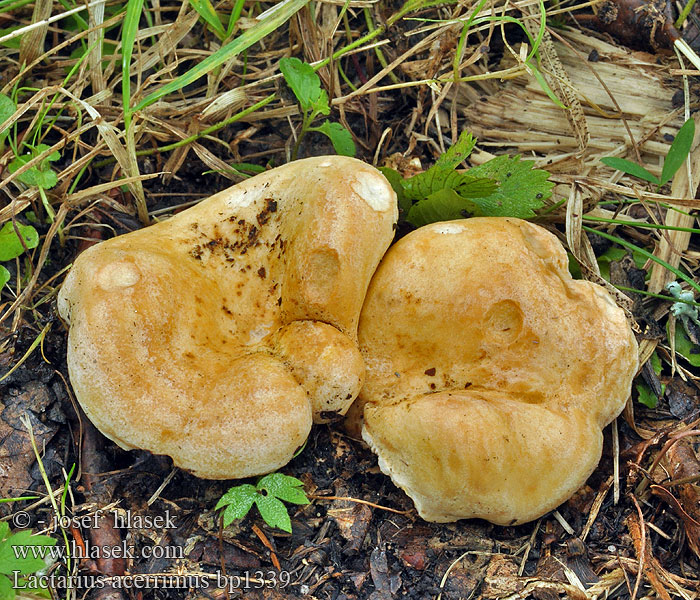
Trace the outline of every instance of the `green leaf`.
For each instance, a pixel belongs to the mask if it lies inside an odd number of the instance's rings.
[[[15,600],[16,594],[10,579],[3,575],[0,575],[0,600]]]
[[[679,168],[682,166],[690,152],[695,133],[695,122],[691,116],[683,125],[678,132],[673,142],[665,159],[660,179],[660,184],[662,185],[670,181]]]
[[[487,197],[474,198],[484,216],[507,216],[527,219],[535,216],[535,211],[539,209],[544,205],[544,201],[550,197],[554,184],[548,180],[550,174],[544,170],[532,168],[534,161],[523,160],[517,155],[513,157],[499,156],[483,164],[470,169],[468,174],[473,177],[482,177],[494,180],[498,186],[497,190]],[[459,188],[460,195],[465,195]]]
[[[279,473],[272,473],[261,479],[256,486],[258,490],[265,490],[269,495],[274,496],[284,501],[296,504],[309,504],[309,500],[303,490],[303,482],[296,478]]]
[[[563,104],[555,94],[538,68],[532,63],[528,62],[527,65],[535,79],[543,90],[554,104],[563,109],[568,111],[568,107]]]
[[[638,394],[638,401],[652,409],[656,407],[660,398],[665,394],[666,386],[665,384],[661,384],[661,396],[657,397],[650,387],[641,378],[637,378],[640,383],[635,384]],[[657,352],[654,352],[650,359],[650,363],[657,376],[661,374],[662,368],[661,360]]]
[[[3,94],[0,94],[0,127],[13,115],[16,110],[16,106],[12,99]],[[0,146],[9,134],[9,129],[1,133],[0,134]]]
[[[397,196],[398,206],[404,217],[407,215],[412,205],[412,203],[410,199],[406,197],[404,187],[404,179],[399,172],[388,167],[379,167],[379,171],[384,175],[389,182]]]
[[[196,11],[206,22],[222,41],[225,38],[227,34],[219,17],[214,8],[209,0],[189,0],[189,2]]]
[[[438,158],[433,168],[440,170],[452,170],[456,168],[468,158],[476,144],[476,140],[469,131],[463,131],[460,135],[456,143],[451,146],[447,151]]]
[[[0,573],[9,574],[16,572],[20,574],[26,574],[35,572],[46,567],[46,563],[41,556],[50,556],[48,551],[40,550],[36,552],[37,559],[31,549],[32,547],[47,548],[56,545],[56,540],[47,536],[32,535],[30,530],[25,530],[12,535],[0,544]],[[26,553],[23,557],[23,548]]]
[[[49,163],[60,159],[60,154],[57,150],[51,153],[38,164],[21,174],[18,178],[24,185],[41,187],[48,190],[57,184],[57,178],[56,174],[51,168]],[[42,143],[33,148],[30,154],[26,154],[15,158],[8,166],[11,173],[14,173],[33,159],[51,147]]]
[[[20,239],[16,232],[12,222],[7,222],[0,230],[0,261],[12,260],[24,252],[24,248]],[[39,235],[34,227],[15,223],[28,249],[32,249],[37,247],[39,242]]]
[[[636,383],[635,387],[638,393],[638,401],[646,406],[650,408],[656,408],[659,399],[653,392],[649,386],[645,383]]]
[[[600,159],[602,163],[607,166],[625,173],[655,184],[660,184],[660,180],[646,169],[643,167],[631,161],[616,157],[605,157]]]
[[[5,286],[10,279],[11,275],[9,271],[4,267],[0,265],[0,289]]]
[[[424,199],[419,201],[410,208],[406,220],[414,226],[419,227],[435,222],[451,220],[481,215],[479,207],[474,201],[462,197],[451,189],[440,189]]]
[[[171,92],[177,91],[194,82],[216,68],[227,62],[269,34],[275,31],[307,4],[310,0],[285,0],[274,7],[274,11],[258,23],[205,59],[199,62],[196,66],[149,95],[136,106],[133,110],[141,110],[150,105]]]
[[[341,155],[354,157],[356,153],[356,149],[352,135],[348,130],[339,123],[326,120],[320,127],[309,127],[308,131],[317,131],[327,136],[331,141],[336,152]]]
[[[244,484],[230,488],[216,504],[215,511],[226,506],[223,515],[223,526],[226,527],[231,524],[234,520],[242,518],[246,516],[259,494],[254,486],[250,484]]]
[[[304,112],[313,111],[326,115],[330,113],[326,91],[321,89],[321,84],[320,79],[311,66],[295,57],[291,58],[281,58],[279,65],[280,69],[287,84],[293,92]]]
[[[695,345],[689,338],[684,330],[681,322],[677,319],[675,330],[675,351],[686,359],[692,366],[699,367],[700,365],[700,346]],[[669,333],[669,328],[667,325],[667,333]]]
[[[0,542],[4,541],[10,535],[10,531],[9,524],[6,522],[0,522]]]
[[[264,521],[271,527],[276,527],[291,534],[291,521],[285,506],[280,500],[274,497],[258,495],[256,499],[256,504]]]

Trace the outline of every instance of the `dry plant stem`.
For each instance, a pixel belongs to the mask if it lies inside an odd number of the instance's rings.
[[[700,180],[700,134],[697,117],[693,117],[696,123],[696,132],[689,158],[690,162],[690,174],[685,165],[679,169],[673,179],[671,187],[671,195],[689,198],[695,198]],[[683,252],[688,249],[691,233],[682,231],[670,231],[668,237],[660,240],[655,255],[675,267],[679,266]],[[674,278],[673,274],[660,264],[655,263],[652,268],[650,280],[647,287],[649,292],[658,293]],[[669,209],[666,214],[665,225],[683,228],[688,228],[692,227],[695,217],[676,210]]]
[[[395,509],[367,501],[365,500],[342,496],[308,495],[308,498],[315,500],[334,500],[347,501],[365,505],[385,511],[405,515],[410,514],[411,510],[401,510]]]
[[[21,64],[26,64],[32,62],[38,55],[43,47],[48,29],[48,24],[47,20],[51,15],[53,4],[53,0],[37,0],[34,5],[32,17],[32,23],[39,25],[26,34],[22,36],[20,43],[20,51],[19,60]]]
[[[84,424],[84,432],[82,453],[83,459],[83,480],[88,500],[103,506],[109,504],[111,500],[111,491],[102,483],[100,473],[108,470],[104,453],[101,448],[104,442],[103,438],[88,419],[81,414],[81,419]],[[112,526],[111,521],[107,514],[103,514],[97,519],[98,527],[89,528],[88,532],[92,545],[96,547],[118,547],[123,543],[119,531]],[[124,575],[126,570],[126,562],[124,558],[107,558],[101,556],[96,559],[96,566],[100,573],[108,577]],[[102,589],[98,590],[95,596],[96,600],[123,600],[124,596],[119,589],[107,585]]]

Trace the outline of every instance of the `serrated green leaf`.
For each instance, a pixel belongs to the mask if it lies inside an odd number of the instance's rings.
[[[189,2],[196,11],[206,22],[222,41],[227,36],[226,32],[220,19],[214,8],[209,0],[189,0]]]
[[[670,181],[678,170],[684,163],[691,149],[695,133],[695,123],[693,117],[690,117],[679,130],[669,150],[664,162],[660,179],[660,184],[662,185]]]
[[[476,144],[476,140],[471,133],[467,131],[463,131],[460,135],[456,143],[451,146],[448,150],[439,157],[434,166],[439,170],[454,170],[470,156]]]
[[[273,473],[266,476],[259,481],[257,485],[258,490],[265,490],[270,495],[285,501],[297,504],[308,504],[309,500],[303,490],[303,482],[296,478],[279,473]]]
[[[406,220],[414,226],[419,227],[435,222],[446,221],[474,216],[480,216],[480,209],[474,201],[464,198],[451,189],[443,189],[435,192],[412,206],[409,211]]]
[[[291,534],[291,521],[285,506],[280,500],[272,496],[265,496],[258,494],[256,500],[256,504],[264,521],[271,527],[276,527]]]
[[[324,134],[330,139],[336,152],[341,155],[354,157],[356,153],[356,149],[352,135],[348,130],[339,123],[326,120],[320,127],[310,127],[308,131],[316,131]]]
[[[499,156],[469,170],[468,174],[473,177],[481,177],[494,180],[498,186],[497,190],[487,197],[473,198],[484,216],[506,216],[527,219],[535,216],[535,211],[539,209],[544,205],[544,201],[550,197],[554,184],[549,181],[549,172],[539,169],[533,169],[534,161],[522,159],[517,155],[513,157]],[[461,189],[457,189],[460,194],[464,195]]]
[[[4,267],[0,265],[0,289],[5,286],[10,279],[11,275],[9,271]]]
[[[389,182],[397,196],[398,206],[404,217],[407,215],[413,203],[406,197],[404,189],[404,179],[399,172],[388,167],[379,167],[379,171],[384,175]]]
[[[3,575],[0,575],[0,600],[15,600],[16,594],[10,579]]]
[[[320,79],[311,66],[295,57],[289,58],[281,58],[279,65],[280,69],[287,84],[293,92],[304,112],[312,110],[328,116],[330,112],[326,91],[321,89],[321,84]]]
[[[627,174],[655,184],[660,184],[660,180],[645,168],[631,161],[616,157],[605,157],[600,159],[602,163],[609,167],[623,172]]]
[[[682,356],[692,365],[696,367],[700,367],[700,346],[695,345],[689,338],[684,330],[681,322],[677,319],[675,330],[675,351]],[[671,335],[669,327],[667,324],[667,334]]]
[[[0,127],[13,115],[16,110],[16,106],[12,99],[3,94],[0,94]],[[1,133],[0,134],[0,143],[1,145],[9,134],[9,129]]]
[[[47,536],[33,536],[30,530],[25,530],[12,535],[0,544],[0,573],[9,574],[16,572],[23,574],[32,573],[44,568],[46,564],[41,555],[50,556],[47,550],[45,555],[41,550],[36,552],[37,559],[32,551],[32,547],[50,547],[56,545],[56,540]]]
[[[468,157],[473,149],[476,141],[471,134],[465,131],[460,136],[457,142],[438,158],[435,164],[424,172],[402,181],[403,193],[405,198],[413,202],[418,202],[443,189],[451,189],[464,198],[473,198],[491,195],[496,191],[496,183],[491,179],[472,176],[472,171],[465,173],[455,171],[456,167]]]
[[[0,230],[0,261],[12,260],[24,252],[24,248],[21,241],[16,232],[12,222],[7,222]],[[28,249],[32,249],[37,247],[39,242],[39,235],[35,228],[31,226],[15,223]]]

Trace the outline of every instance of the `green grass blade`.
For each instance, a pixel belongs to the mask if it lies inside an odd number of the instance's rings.
[[[609,167],[623,172],[641,179],[658,185],[660,183],[659,179],[642,166],[628,160],[616,157],[605,157],[600,159],[602,163]]]
[[[660,179],[661,186],[670,181],[678,170],[684,163],[691,149],[695,133],[695,122],[691,116],[683,125],[678,132],[673,142],[665,159]]]
[[[167,94],[177,91],[190,84],[226,62],[230,60],[280,27],[309,2],[309,0],[288,0],[277,5],[273,13],[253,27],[247,30],[234,40],[224,46],[216,52],[179,77],[150,94],[137,105],[134,110],[140,110],[152,104]]]
[[[602,237],[629,249],[638,252],[643,256],[663,266],[675,275],[677,279],[681,279],[689,284],[696,291],[700,292],[700,285],[687,275],[675,267],[646,250],[632,243],[620,238],[595,229],[587,226],[582,226],[582,229],[586,231]]]
[[[131,108],[130,70],[132,54],[143,6],[143,0],[129,0],[123,25],[122,34],[122,93],[124,113],[125,127],[127,130],[130,124]]]
[[[212,29],[222,41],[226,36],[226,32],[220,19],[214,8],[209,0],[189,0],[190,4],[200,16]]]

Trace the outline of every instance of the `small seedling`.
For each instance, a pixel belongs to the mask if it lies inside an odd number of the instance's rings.
[[[50,163],[60,159],[60,155],[58,151],[54,151],[38,163],[27,170],[18,176],[18,180],[28,186],[37,186],[40,196],[50,222],[54,222],[55,214],[51,206],[45,190],[50,189],[58,183],[57,173],[51,168]],[[51,147],[43,143],[30,148],[29,153],[16,157],[7,167],[12,174]]]
[[[628,160],[616,157],[606,157],[601,159],[602,163],[612,168],[651,183],[656,184],[659,188],[669,182],[685,161],[690,152],[695,133],[695,121],[690,117],[679,130],[664,160],[661,176],[657,177],[642,166]]]
[[[434,222],[476,216],[507,216],[521,218],[534,217],[536,210],[542,207],[551,194],[553,183],[548,181],[549,173],[543,170],[533,169],[533,161],[522,160],[518,157],[499,156],[465,172],[455,170],[470,154],[477,142],[469,132],[463,132],[456,143],[451,147],[426,171],[405,180],[396,170],[385,167],[379,168],[391,184],[397,195],[402,215],[407,222],[418,227]]]
[[[56,545],[56,539],[47,536],[33,535],[29,529],[13,534],[6,522],[0,522],[0,600],[14,600],[16,593],[14,588],[17,583],[24,590],[31,587],[31,581],[26,581],[23,576],[35,573],[46,568],[47,564],[42,556],[50,556],[47,548]],[[35,593],[42,590],[31,589]]]
[[[0,261],[6,261],[11,260],[23,254],[26,246],[27,249],[32,249],[37,247],[39,242],[39,235],[35,228],[17,223],[7,222],[0,230]],[[0,289],[10,280],[10,273],[4,266],[0,265]],[[22,235],[22,240],[18,236]]]
[[[302,112],[302,125],[292,152],[292,159],[296,159],[303,137],[310,131],[318,132],[327,136],[338,154],[355,157],[356,149],[351,133],[340,124],[326,120],[319,126],[312,127],[311,123],[320,115],[330,115],[330,109],[327,92],[321,88],[320,79],[311,66],[301,61],[297,58],[282,58],[280,62],[280,69],[287,84],[295,95]]]
[[[234,520],[244,518],[255,503],[265,523],[271,527],[276,527],[291,534],[291,523],[287,508],[282,501],[302,505],[310,502],[303,490],[303,482],[293,477],[277,473],[272,473],[261,478],[256,485],[244,484],[232,487],[224,494],[216,505],[215,510],[223,509],[223,527],[230,525]]]

